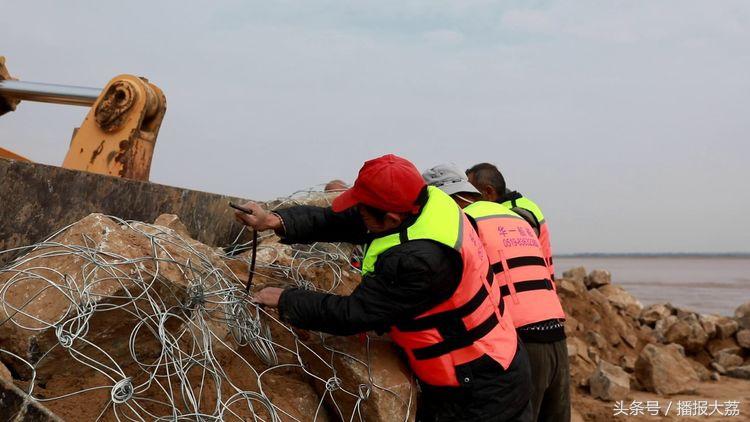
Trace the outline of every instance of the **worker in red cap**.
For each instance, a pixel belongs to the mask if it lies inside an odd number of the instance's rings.
[[[350,335],[371,330],[387,332],[404,353],[412,370],[418,378],[422,394],[417,412],[417,421],[530,421],[532,417],[530,402],[530,369],[525,349],[519,344],[510,314],[506,310],[481,241],[464,213],[450,197],[435,187],[428,187],[413,163],[394,155],[386,155],[365,163],[352,187],[336,198],[330,208],[297,206],[268,213],[255,203],[245,204],[254,214],[236,213],[237,219],[257,230],[273,229],[287,244],[322,241],[366,244],[362,267],[362,282],[349,296],[343,296],[295,288],[263,288],[252,299],[261,305],[278,307],[280,319],[296,327],[338,335]]]

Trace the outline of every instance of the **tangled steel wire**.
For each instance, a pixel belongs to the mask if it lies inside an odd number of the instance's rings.
[[[0,358],[12,371],[15,381],[27,394],[61,416],[83,420],[191,420],[212,421],[235,420],[273,421],[300,420],[365,420],[369,419],[410,420],[414,385],[406,374],[403,382],[382,381],[372,374],[373,359],[380,359],[389,348],[382,340],[367,336],[362,343],[315,333],[297,331],[281,322],[276,313],[249,302],[241,279],[250,257],[243,254],[252,244],[237,244],[224,250],[207,247],[167,227],[94,214],[65,228],[37,244],[0,253],[26,253],[0,270]],[[357,277],[356,268],[350,264],[351,247],[333,244],[288,247],[274,242],[270,233],[259,235],[256,281],[333,292],[345,291]],[[311,189],[275,203],[276,207],[321,196]],[[391,403],[389,416],[380,414],[373,397],[380,403]]]

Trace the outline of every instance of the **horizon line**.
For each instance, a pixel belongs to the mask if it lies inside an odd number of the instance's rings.
[[[574,253],[563,253],[553,255],[561,258],[572,257],[656,257],[662,257],[666,256],[675,257],[737,257],[750,258],[750,252],[576,252]]]

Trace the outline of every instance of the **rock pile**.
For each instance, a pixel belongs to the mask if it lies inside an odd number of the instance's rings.
[[[567,316],[566,329],[575,407],[589,396],[605,401],[621,400],[640,391],[666,396],[693,393],[700,382],[721,380],[721,375],[750,380],[750,302],[739,307],[733,317],[699,314],[667,304],[655,304],[644,308],[639,301],[622,288],[613,284],[609,272],[602,270],[587,272],[582,266],[565,272],[558,282],[558,291]],[[588,411],[579,412],[588,420],[610,420],[612,415],[611,407],[595,412],[589,406]]]

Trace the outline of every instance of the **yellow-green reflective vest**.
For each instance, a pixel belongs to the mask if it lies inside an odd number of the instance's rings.
[[[464,208],[464,212],[476,220],[484,218],[507,216],[518,218],[523,218],[508,208],[507,206],[493,202],[487,201],[477,201]]]
[[[517,207],[527,210],[533,214],[538,223],[539,236],[538,236],[545,259],[549,268],[553,280],[555,279],[555,275],[554,265],[552,257],[551,243],[549,229],[544,216],[539,206],[534,202],[525,197],[522,196],[509,200],[501,204],[509,208],[513,208]]]
[[[525,197],[519,197],[519,198],[506,201],[500,204],[509,209],[518,207],[527,210],[533,214],[540,226],[544,223],[545,219],[543,214],[540,208],[536,203]]]
[[[456,250],[460,250],[462,224],[461,211],[457,204],[447,195],[438,189],[430,186],[428,190],[428,200],[416,221],[406,229],[406,235],[409,240],[426,239],[436,241]],[[403,233],[395,233],[374,239],[367,247],[363,258],[362,269],[363,275],[373,272],[378,256],[389,249],[402,243]]]

